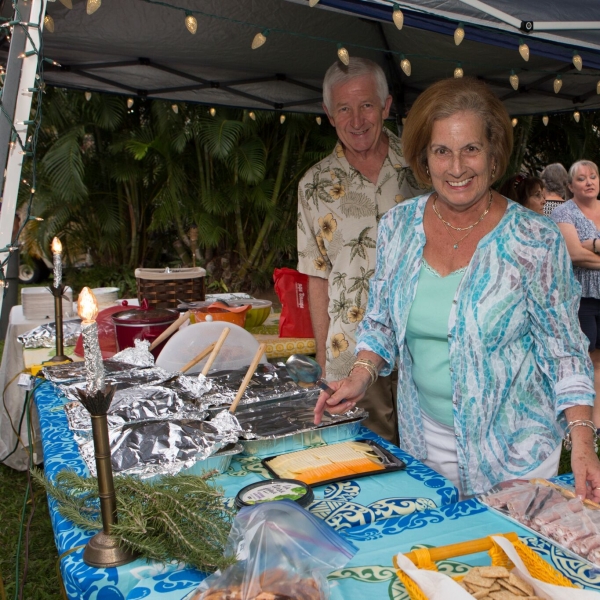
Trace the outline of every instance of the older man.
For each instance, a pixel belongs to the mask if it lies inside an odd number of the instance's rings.
[[[392,100],[384,73],[378,65],[370,60],[353,57],[348,68],[337,62],[328,69],[323,82],[324,109],[339,138],[333,153],[308,170],[299,185],[298,251],[300,256],[298,270],[309,276],[309,301],[317,351],[316,358],[330,379],[346,378],[354,363],[355,330],[362,318],[366,307],[369,282],[375,268],[375,248],[378,221],[385,212],[396,204],[419,193],[419,187],[403,158],[400,140],[383,126],[388,116]],[[365,424],[381,436],[391,441],[397,440],[396,387],[389,376],[378,379],[360,405],[369,411],[370,417]]]

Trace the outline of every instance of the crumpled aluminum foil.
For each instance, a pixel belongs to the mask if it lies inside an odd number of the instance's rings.
[[[190,467],[196,462],[211,456],[231,442],[222,436],[214,426],[207,422],[187,420],[157,421],[128,425],[116,430],[109,431],[113,472],[148,477],[158,474],[176,474],[182,469]],[[93,441],[89,440],[79,448],[92,476],[96,476]]]
[[[53,366],[46,366],[42,369],[41,373],[47,380],[60,385],[68,384],[77,381],[85,381],[86,377],[86,370],[84,361],[79,361]],[[136,367],[132,365],[116,362],[109,360],[104,361],[104,368],[107,381],[114,381],[118,374],[126,374]]]
[[[153,367],[155,363],[154,357],[149,350],[150,345],[150,341],[136,339],[134,341],[135,347],[131,348],[126,348],[112,356],[112,360],[138,366],[139,367]]]
[[[280,363],[276,365],[270,364],[263,364],[259,365],[243,395],[240,402],[242,404],[285,397],[305,395],[307,389],[301,387],[291,379],[284,364]],[[218,371],[208,377],[212,383],[212,389],[203,395],[203,401],[210,405],[217,406],[231,404],[247,372],[247,368],[235,369],[237,370]]]
[[[42,348],[53,348],[56,344],[56,326],[55,322],[51,322],[39,326],[17,337],[17,340],[23,345],[25,349]],[[74,346],[77,342],[78,338],[81,333],[81,319],[77,319],[63,320],[63,344],[66,346]]]
[[[325,411],[322,420],[322,424],[318,426],[314,425],[314,409],[319,392],[316,390],[306,393],[304,398],[293,397],[285,399],[251,404],[238,408],[235,415],[242,430],[240,437],[247,440],[258,439],[270,439],[315,430],[321,427],[367,418],[368,413],[362,409],[357,407],[343,414],[335,415]],[[214,414],[216,409],[209,411]]]
[[[243,431],[242,428],[236,416],[227,410],[223,410],[218,413],[210,420],[210,424],[214,426],[225,439],[229,439],[233,440],[234,435],[237,440]]]
[[[183,402],[176,392],[161,386],[146,386],[118,390],[115,394],[108,412],[107,418],[109,429],[113,429],[132,423],[153,420],[180,419],[194,419],[201,420],[205,418],[207,413],[197,405]],[[69,402],[64,406],[70,430],[78,431],[87,431],[91,429],[91,418],[89,413],[80,402]]]
[[[164,383],[164,386],[175,391],[185,401],[200,404],[203,408],[208,407],[208,403],[201,398],[212,388],[212,381],[200,373],[197,377],[177,374],[176,378]]]

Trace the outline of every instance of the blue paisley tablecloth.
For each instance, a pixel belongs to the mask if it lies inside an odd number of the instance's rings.
[[[370,527],[379,521],[435,508],[457,502],[457,491],[450,482],[401,450],[381,439],[367,429],[362,429],[360,438],[375,440],[406,463],[406,470],[314,488],[315,500],[308,509],[340,532],[359,527]],[[55,501],[49,499],[49,508],[60,558],[60,567],[68,597],[74,599],[97,600],[121,600],[154,597],[162,600],[181,599],[204,577],[199,572],[179,564],[165,564],[140,560],[118,568],[98,569],[85,565],[82,560],[83,548],[92,534],[79,529],[59,515]],[[49,383],[44,383],[34,392],[42,433],[45,473],[52,479],[61,469],[68,468],[87,476],[88,471],[80,456],[74,438],[68,427],[63,407],[65,400],[56,387]],[[236,494],[242,487],[269,477],[258,459],[252,456],[233,460],[229,471],[216,479],[216,484],[224,489],[227,505],[232,506]]]

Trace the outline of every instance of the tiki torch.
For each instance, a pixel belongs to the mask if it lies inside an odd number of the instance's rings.
[[[56,355],[48,362],[60,362],[71,361],[71,359],[64,354],[63,343],[63,325],[62,298],[65,288],[62,282],[62,244],[58,238],[54,236],[51,246],[53,257],[53,283],[51,289],[54,298],[56,341]]]

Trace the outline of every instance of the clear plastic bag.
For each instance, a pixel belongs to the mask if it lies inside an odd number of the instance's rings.
[[[222,600],[232,598],[239,600],[325,600],[329,598],[329,587],[326,579],[329,572],[344,567],[357,551],[356,547],[341,536],[322,521],[292,501],[284,500],[259,504],[240,510],[233,524],[224,554],[237,557],[238,562],[224,571],[215,573],[203,581],[188,600]]]

